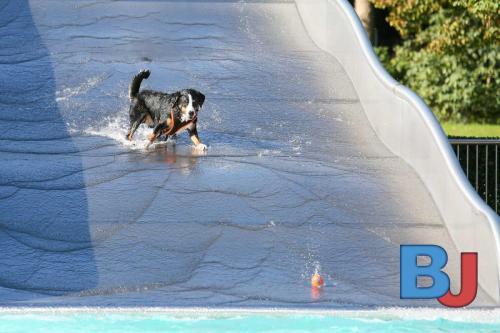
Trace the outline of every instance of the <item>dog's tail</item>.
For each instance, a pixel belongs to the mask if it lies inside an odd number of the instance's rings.
[[[136,98],[137,95],[139,91],[139,89],[143,79],[147,79],[150,75],[150,70],[146,69],[142,69],[137,75],[135,75],[130,84],[129,89],[129,97],[131,100],[135,98]]]

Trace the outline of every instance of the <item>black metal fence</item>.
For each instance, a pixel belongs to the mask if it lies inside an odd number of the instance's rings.
[[[450,139],[450,142],[463,169],[467,177],[476,190],[486,203],[498,214],[500,209],[499,186],[499,177],[500,169],[499,162],[500,139]]]

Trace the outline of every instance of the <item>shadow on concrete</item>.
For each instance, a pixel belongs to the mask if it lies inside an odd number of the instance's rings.
[[[88,221],[88,207],[82,163],[56,102],[56,80],[48,49],[44,45],[34,22],[28,1],[24,0],[0,1],[0,208],[0,305],[17,301],[33,301],[46,295],[59,295],[76,294],[95,287],[98,281]]]

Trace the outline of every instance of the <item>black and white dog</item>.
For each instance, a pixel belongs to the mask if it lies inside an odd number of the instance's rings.
[[[198,112],[200,111],[205,100],[205,96],[199,91],[192,89],[186,89],[172,93],[165,93],[149,90],[143,90],[139,92],[140,86],[143,79],[147,79],[150,75],[150,70],[141,70],[132,80],[129,89],[129,97],[131,102],[129,112],[130,124],[130,128],[127,134],[127,139],[131,140],[136,130],[141,124],[146,123],[150,128],[154,128],[153,132],[149,137],[149,142],[148,146],[161,136],[170,137],[184,130],[187,130],[193,143],[197,149],[206,150],[207,146],[200,142],[197,131],[197,126]]]

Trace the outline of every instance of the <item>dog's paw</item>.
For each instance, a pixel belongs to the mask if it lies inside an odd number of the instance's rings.
[[[204,144],[200,143],[194,146],[194,148],[198,151],[205,151],[207,150],[207,146]]]

